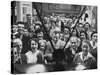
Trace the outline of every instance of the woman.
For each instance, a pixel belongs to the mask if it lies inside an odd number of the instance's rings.
[[[79,37],[79,35],[77,29],[74,29],[71,35],[74,36]]]
[[[88,41],[84,40],[82,43],[82,51],[76,54],[74,58],[73,62],[76,66],[75,70],[79,70],[88,69],[96,68],[94,67],[96,66],[95,59],[89,51],[90,48],[89,43]],[[80,66],[82,67],[79,67]]]
[[[38,50],[38,43],[37,39],[33,38],[35,39],[32,39],[29,41],[31,49],[31,50],[26,53],[25,53],[27,60],[27,64],[32,64],[43,63],[43,56],[42,52]]]
[[[52,40],[51,41],[54,47],[54,49],[52,46],[50,42],[48,41],[47,43],[46,54],[49,58],[48,61],[51,61],[53,59],[55,62],[60,61],[63,59],[64,54],[64,50],[62,50],[65,44],[65,42],[61,40],[60,40],[59,36],[60,38],[59,32],[60,34],[60,31],[55,29],[53,31],[52,29],[51,35],[50,33]]]
[[[90,52],[91,52],[96,59],[97,59],[97,32],[93,32],[91,35],[91,39],[90,43],[92,48]]]
[[[81,31],[80,33],[80,37],[81,41],[86,40],[88,40],[88,35],[85,31]]]

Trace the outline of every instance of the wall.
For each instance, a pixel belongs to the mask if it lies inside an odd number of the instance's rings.
[[[46,15],[50,14],[54,12],[56,13],[67,14],[68,15],[73,14],[78,15],[80,11],[81,7],[82,6],[77,5],[73,5],[59,4],[53,4],[47,3],[43,3],[42,6],[42,15]]]
[[[32,2],[27,2],[21,1],[17,1],[16,3],[16,7],[17,11],[16,9],[17,13],[17,21],[24,21],[25,23],[26,19],[26,14],[31,14],[32,16]]]

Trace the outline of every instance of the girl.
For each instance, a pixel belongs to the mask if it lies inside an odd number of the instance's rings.
[[[29,50],[31,51],[29,51],[25,54],[27,59],[27,64],[33,64],[42,63],[43,61],[43,56],[42,52],[38,50],[38,43],[37,39],[33,38],[35,39],[32,39],[29,41],[31,49]]]

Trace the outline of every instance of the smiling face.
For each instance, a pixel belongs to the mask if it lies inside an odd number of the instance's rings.
[[[38,43],[36,41],[32,40],[31,43],[31,48],[32,50],[36,50],[38,47]]]
[[[88,31],[89,27],[89,26],[88,22],[86,25],[85,23],[85,27],[84,25],[86,31]]]
[[[70,40],[71,45],[69,46],[72,48],[77,48],[78,46],[78,41],[76,37],[72,37]]]
[[[72,36],[76,36],[77,35],[77,31],[74,29],[72,33]]]
[[[81,33],[80,36],[81,40],[87,39],[86,38],[86,37],[85,33]]]
[[[41,42],[40,45],[40,49],[43,53],[44,52],[46,45],[44,42]]]
[[[92,40],[97,42],[97,33],[94,33],[92,36]]]
[[[88,43],[84,42],[82,44],[82,50],[84,55],[87,55],[89,50],[89,47]]]
[[[38,34],[37,32],[37,36],[39,40],[42,39],[43,39],[43,32],[39,32]]]
[[[80,31],[84,30],[83,25],[81,24],[78,25],[78,30]]]
[[[52,35],[54,41],[58,41],[59,37],[59,33],[55,31],[54,31]]]

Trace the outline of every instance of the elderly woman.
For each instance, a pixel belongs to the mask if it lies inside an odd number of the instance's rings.
[[[60,39],[59,30],[54,29],[54,31],[53,29],[50,35],[51,35],[52,40],[51,40],[54,47],[54,50],[50,42],[47,42],[47,45],[46,54],[50,59],[49,60],[53,59],[54,61],[58,60],[56,61],[60,60],[61,57],[62,59],[62,52],[63,54],[64,50],[62,50],[65,44],[65,42],[61,40]]]

